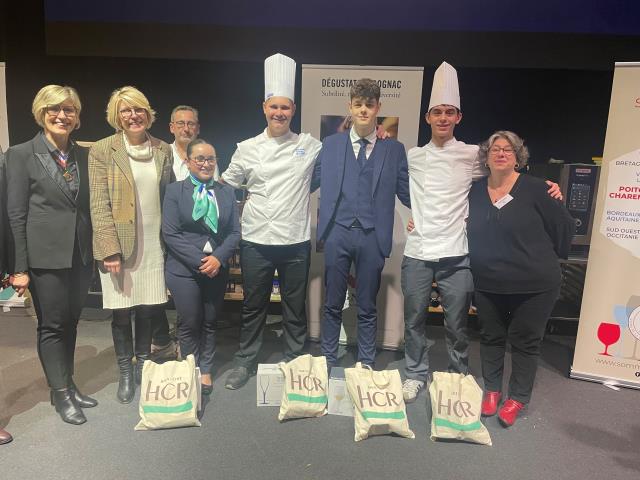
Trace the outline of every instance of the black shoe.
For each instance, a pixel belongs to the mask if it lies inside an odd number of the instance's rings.
[[[0,445],[6,444],[12,442],[13,438],[10,433],[5,430],[1,428],[0,429]]]
[[[97,406],[98,402],[93,398],[85,395],[80,392],[75,384],[72,379],[70,389],[73,393],[73,397],[77,405],[82,408],[91,408]]]
[[[202,384],[201,387],[201,391],[202,395],[207,395],[205,396],[211,395],[211,394],[213,390],[213,385],[208,385]]]
[[[119,368],[119,381],[117,395],[118,402],[126,404],[129,403],[133,400],[135,394],[134,371],[131,358],[123,357],[119,357],[117,360]]]
[[[225,388],[233,390],[239,389],[246,384],[251,376],[251,372],[247,368],[243,366],[238,366],[233,369],[228,376],[225,384]]]
[[[79,406],[75,402],[72,390],[68,388],[63,389],[51,389],[51,402],[55,407],[56,410],[60,415],[63,421],[70,424],[79,425],[85,423],[87,420]]]

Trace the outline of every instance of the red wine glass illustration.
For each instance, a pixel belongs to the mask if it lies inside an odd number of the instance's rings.
[[[608,347],[616,343],[619,339],[621,334],[621,330],[619,325],[617,324],[602,322],[598,328],[597,335],[598,339],[605,345],[605,351],[599,355],[611,356],[608,352]]]

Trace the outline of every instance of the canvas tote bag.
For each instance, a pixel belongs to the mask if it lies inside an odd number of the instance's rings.
[[[328,398],[327,394],[328,382],[327,365],[325,356],[315,357],[306,353],[289,362],[281,362],[277,365],[284,374],[285,380],[278,418],[281,422],[286,419],[324,416],[327,412],[327,406]]]
[[[373,435],[381,435],[394,433],[407,438],[416,438],[408,423],[405,404],[403,399],[401,378],[398,370],[373,371],[369,366],[363,366],[359,361],[355,367],[345,369],[345,373],[347,388],[354,407],[355,441],[359,441]]]
[[[434,372],[432,382],[429,388],[432,409],[431,432],[431,438],[434,442],[437,438],[462,440],[485,445],[492,445],[489,433],[480,420],[482,399],[483,393],[473,376],[446,372]]]
[[[188,355],[183,361],[170,361],[160,364],[147,360],[143,367],[139,406],[140,422],[136,425],[135,430],[148,430],[192,426],[201,426],[197,416],[198,402],[198,388],[194,355]]]

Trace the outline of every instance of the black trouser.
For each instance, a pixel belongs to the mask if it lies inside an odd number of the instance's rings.
[[[53,389],[62,389],[70,386],[74,372],[74,359],[78,320],[85,302],[93,271],[93,262],[83,265],[76,245],[71,268],[63,269],[30,269],[30,289],[38,321],[37,334],[37,350],[49,386]]]
[[[277,269],[280,288],[283,323],[284,355],[288,361],[302,354],[307,331],[306,304],[307,287],[310,262],[310,241],[289,245],[281,245],[275,246],[252,243],[243,240],[240,244],[241,248],[241,264],[243,280],[244,296],[242,310],[243,316],[241,329],[239,350],[236,354],[236,363],[249,369],[254,369],[261,346],[264,328],[271,295],[275,270]]]
[[[218,275],[212,278],[199,274],[195,276],[181,276],[165,271],[166,283],[172,294],[176,308],[181,320],[178,326],[177,333],[180,344],[181,357],[185,357],[189,354],[193,354],[202,374],[211,374],[212,370],[215,351],[215,332],[216,320],[220,315],[228,278],[228,269],[221,269]]]
[[[504,361],[507,339],[512,346],[512,371],[509,383],[508,397],[525,404],[529,402],[535,378],[540,349],[549,317],[559,294],[559,286],[547,291],[529,294],[497,294],[475,291],[475,299],[481,331],[481,360],[485,387],[485,391],[502,391]]]
[[[171,338],[169,332],[169,325],[168,320],[166,315],[166,311],[163,310],[163,314],[156,318],[154,318],[151,326],[152,328],[152,341],[155,345],[160,346],[166,346],[171,342]]]

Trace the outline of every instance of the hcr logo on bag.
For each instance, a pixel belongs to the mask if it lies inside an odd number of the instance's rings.
[[[322,384],[322,382],[319,378],[312,374],[310,374],[303,376],[299,374],[295,376],[293,369],[290,369],[290,373],[291,387],[292,390],[302,390],[307,391],[326,392],[325,388]]]
[[[361,388],[358,384],[357,388],[358,396],[358,400],[361,408],[365,408],[365,400],[368,404],[368,407],[400,407],[400,404],[393,392],[386,392],[369,388],[374,391],[368,391],[363,393]]]
[[[148,381],[145,391],[145,401],[157,401],[161,399],[166,401],[188,399],[190,394],[189,390],[191,386],[191,384],[181,377],[179,377],[162,379],[157,385],[153,385],[152,379]]]
[[[446,403],[443,403],[443,391],[438,389],[438,398],[437,405],[438,409],[437,414],[442,416],[443,412],[443,408],[446,408],[446,415],[451,415],[453,410],[453,414],[459,417],[466,417],[471,418],[476,416],[471,410],[471,404],[465,401],[449,398],[447,399]],[[457,392],[451,392],[451,397],[456,396]]]

